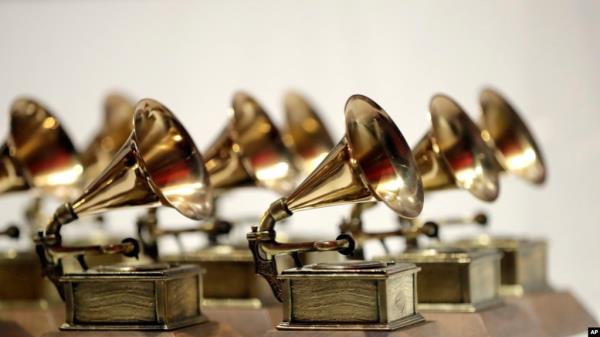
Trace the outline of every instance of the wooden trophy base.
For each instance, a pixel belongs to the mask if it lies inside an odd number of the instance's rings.
[[[570,291],[564,291],[548,290],[543,292],[528,294],[522,297],[508,298],[504,300],[508,303],[518,303],[528,309],[535,318],[544,333],[548,337],[562,337],[571,336],[577,334],[584,334],[588,327],[594,327],[599,325],[596,320],[575,297]]]

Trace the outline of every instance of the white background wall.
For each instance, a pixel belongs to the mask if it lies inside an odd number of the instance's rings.
[[[503,178],[501,197],[495,204],[482,204],[463,192],[440,193],[428,198],[424,214],[430,216],[465,214],[481,208],[491,213],[493,231],[545,237],[550,240],[550,276],[553,286],[571,288],[594,311],[600,314],[598,227],[600,176],[595,172],[600,164],[599,108],[600,104],[600,1],[298,1],[207,2],[131,1],[5,1],[0,3],[0,109],[7,110],[14,97],[25,94],[41,98],[61,117],[77,144],[83,146],[99,126],[101,100],[108,90],[120,89],[137,98],[150,97],[161,100],[176,113],[203,148],[223,126],[232,91],[240,88],[252,92],[280,122],[282,93],[291,87],[305,92],[318,105],[336,138],[343,134],[343,107],[347,96],[356,93],[368,94],[388,111],[411,143],[415,143],[428,126],[427,103],[433,93],[444,92],[454,96],[475,117],[478,112],[477,94],[482,85],[491,84],[505,92],[520,109],[541,142],[549,168],[549,182],[544,188],[533,188],[515,178]],[[293,233],[315,232],[334,237],[337,223],[346,207],[307,212],[294,216]],[[265,191],[248,190],[234,194],[223,207],[227,214],[260,214],[276,196]],[[7,196],[0,201],[0,223],[19,219],[26,196]],[[109,217],[113,231],[133,232],[132,211],[122,211]],[[374,228],[392,224],[391,213],[381,207],[368,217]],[[173,212],[164,212],[163,217],[179,224],[187,221]],[[7,115],[0,118],[0,138],[7,134]],[[446,231],[451,236],[470,232],[465,228]]]

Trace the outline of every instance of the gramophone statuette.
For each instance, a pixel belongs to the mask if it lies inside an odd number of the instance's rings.
[[[118,244],[86,246],[63,246],[61,228],[83,216],[103,213],[109,210],[134,206],[157,207],[162,205],[172,207],[187,217],[199,220],[210,214],[211,208],[210,186],[201,155],[183,127],[168,109],[156,101],[145,99],[136,104],[131,135],[105,170],[74,200],[61,206],[56,210],[45,231],[39,233],[36,239],[36,250],[41,261],[44,273],[55,285],[66,303],[66,313],[67,321],[61,329],[80,329],[84,330],[109,329],[129,330],[136,329],[168,330],[204,321],[200,307],[201,295],[200,268],[196,266],[183,266],[168,264],[96,267],[91,269],[87,267],[86,256],[102,254],[119,254],[130,257],[138,256],[139,248],[137,240],[127,239]],[[84,271],[73,273],[64,273],[62,259],[68,256],[76,257]]]
[[[299,253],[335,251],[347,255],[353,252],[355,243],[351,236],[343,234],[333,241],[299,242],[282,243],[275,240],[277,222],[291,216],[295,211],[338,204],[374,201],[382,201],[400,215],[413,218],[421,212],[423,198],[421,183],[412,154],[401,133],[382,108],[365,96],[356,95],[349,98],[345,108],[347,133],[309,176],[289,195],[272,203],[259,222],[247,236],[256,266],[256,272],[264,277],[270,285],[275,296],[284,303],[284,321],[277,326],[281,329],[368,330],[392,330],[423,320],[416,308],[415,274],[419,269],[412,264],[390,264],[378,262],[353,261],[336,263],[324,263],[302,266]],[[291,255],[297,268],[286,269],[279,276],[275,256],[283,254]],[[348,309],[360,302],[360,314]],[[388,303],[384,308],[373,303]],[[332,299],[321,304],[323,298]],[[347,286],[358,291],[347,291]]]

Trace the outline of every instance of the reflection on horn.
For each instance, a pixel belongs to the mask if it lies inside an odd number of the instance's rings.
[[[128,138],[131,132],[133,125],[133,115],[134,107],[132,102],[126,97],[116,94],[111,94],[105,99],[104,106],[104,118],[102,126],[100,130],[81,154],[82,163],[84,167],[84,183],[87,184],[101,173],[103,169],[107,167],[116,153]]]
[[[386,112],[377,104],[365,96],[354,95],[347,101],[345,109],[346,123],[346,135],[312,173],[287,197],[274,202],[258,224],[248,236],[251,249],[254,255],[257,271],[267,279],[277,297],[281,299],[281,282],[276,278],[277,270],[273,256],[279,254],[294,254],[310,251],[328,251],[335,250],[344,253],[351,253],[354,245],[352,239],[346,236],[334,241],[298,243],[280,243],[276,241],[274,227],[276,222],[288,217],[298,210],[329,206],[338,204],[367,202],[376,200],[381,201],[401,216],[413,218],[420,214],[423,204],[423,191],[420,177],[410,149],[403,136]]]
[[[67,198],[75,191],[83,170],[74,146],[58,119],[51,114],[46,108],[36,101],[29,99],[19,99],[12,104],[10,116],[10,135],[7,141],[7,145],[10,155],[19,166],[24,178],[31,187],[36,188],[61,198]]]
[[[122,148],[117,153],[114,159],[98,178],[90,184],[74,202],[65,204],[57,209],[45,232],[41,233],[36,241],[38,254],[47,269],[46,273],[61,290],[58,278],[62,272],[62,267],[49,257],[74,252],[84,255],[86,250],[92,254],[113,252],[127,254],[137,253],[137,246],[131,242],[109,247],[68,247],[62,246],[60,231],[62,226],[71,222],[82,216],[97,214],[114,209],[136,206],[155,207],[162,205],[174,208],[186,217],[199,220],[211,214],[212,196],[207,174],[201,155],[186,130],[168,109],[154,100],[144,99],[136,105],[132,132]]]
[[[284,98],[285,116],[285,129],[283,133],[284,142],[294,156],[294,161],[298,169],[305,174],[311,173],[327,155],[334,145],[334,143],[325,125],[315,110],[303,96],[293,92],[288,92]]]
[[[7,193],[26,190],[30,188],[30,187],[25,178],[22,170],[14,158],[10,154],[9,150],[6,144],[3,144],[0,148],[0,195]]]
[[[498,93],[491,89],[484,89],[480,95],[480,103],[482,111],[481,121],[482,137],[495,151],[497,160],[502,170],[516,175],[534,184],[541,184],[546,180],[547,170],[542,154],[532,133],[511,104]]]
[[[485,201],[492,201],[496,199],[499,193],[498,170],[495,163],[494,154],[481,138],[481,131],[458,104],[446,95],[435,95],[430,102],[430,110],[431,128],[413,150],[419,171],[422,177],[425,190],[436,190],[457,187],[466,190],[479,199]]]
[[[213,188],[223,190],[245,186],[262,186],[281,193],[286,193],[292,188],[294,179],[297,173],[293,164],[293,158],[285,146],[278,130],[261,106],[251,97],[244,93],[239,92],[234,95],[232,105],[232,115],[228,123],[219,136],[205,152],[205,162]]]

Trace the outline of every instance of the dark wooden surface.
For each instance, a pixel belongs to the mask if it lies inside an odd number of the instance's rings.
[[[227,325],[216,322],[207,322],[192,326],[171,331],[57,331],[44,334],[43,337],[242,337]]]
[[[273,322],[269,309],[263,308],[259,309],[241,308],[203,308],[204,314],[212,321],[217,321],[227,325],[242,336],[245,337],[262,337],[268,331],[274,327],[280,321]],[[280,306],[278,311],[281,311]]]
[[[61,304],[53,306],[49,309],[33,308],[7,308],[0,310],[0,336],[5,337],[38,337],[47,332],[57,330],[59,325],[64,321],[64,308]]]
[[[517,298],[506,300],[512,303],[518,303],[531,312],[544,332],[549,337],[565,337],[586,332],[588,327],[598,326],[598,322],[577,299],[570,291],[548,291],[524,296],[523,298]]]

